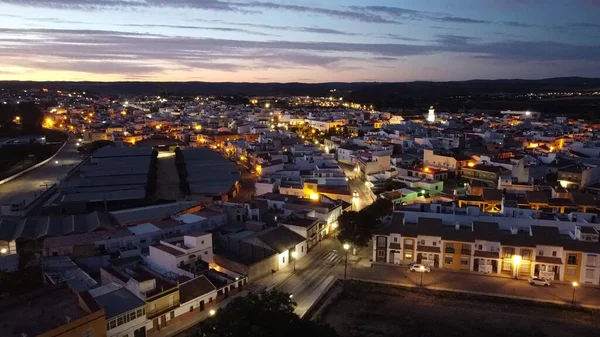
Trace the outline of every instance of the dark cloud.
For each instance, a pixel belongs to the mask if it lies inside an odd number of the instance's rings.
[[[397,7],[383,6],[351,6],[353,10],[366,12],[367,13],[375,13],[383,16],[384,17],[388,17],[396,19],[413,20],[427,20],[440,22],[472,24],[478,24],[491,23],[488,21],[462,17],[458,17],[442,13],[419,11]]]
[[[507,26],[517,27],[528,28],[536,27],[538,26],[530,24],[514,21],[506,21],[502,23]]]
[[[460,53],[482,58],[523,62],[552,61],[578,61],[595,63],[600,52],[600,46],[585,46],[544,41],[534,42],[517,41],[487,42],[468,36],[442,34],[436,36],[433,43],[416,45],[401,43],[372,43],[368,44],[333,42],[267,41],[252,41],[181,37],[167,37],[162,35],[95,30],[33,29],[11,29],[1,28],[0,35],[23,37],[22,41],[10,41],[0,40],[0,57],[4,65],[98,73],[110,73],[137,74],[166,72],[171,69],[212,69],[224,71],[234,71],[248,69],[281,69],[317,67],[342,71],[366,64],[370,61],[382,61],[391,62],[402,57],[448,53]]]
[[[197,19],[198,22],[215,23],[237,26],[246,27],[266,29],[272,30],[283,31],[288,31],[301,32],[312,33],[325,34],[336,35],[355,36],[361,34],[348,32],[329,28],[315,27],[306,27],[284,26],[264,24],[247,23],[231,22],[220,20],[213,20]]]
[[[284,4],[269,2],[262,2],[254,1],[256,2],[242,3],[238,3],[239,6],[249,8],[253,8],[271,10],[283,10],[299,12],[310,14],[324,15],[343,19],[347,19],[371,23],[398,23],[397,21],[384,18],[379,15],[361,11],[329,9],[325,8],[294,5]]]
[[[159,28],[170,28],[179,29],[202,30],[214,31],[229,32],[235,32],[248,34],[253,35],[278,37],[279,35],[264,33],[262,32],[236,28],[226,27],[214,27],[204,26],[182,25],[156,24],[128,24],[124,25],[118,25],[116,26],[131,27],[136,27]]]

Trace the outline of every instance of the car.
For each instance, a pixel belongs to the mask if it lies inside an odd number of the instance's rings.
[[[429,273],[431,272],[431,268],[427,266],[421,264],[415,263],[413,263],[409,265],[409,271],[421,272],[425,272]]]
[[[531,277],[530,279],[529,277],[529,282],[531,285],[542,286],[546,286],[546,287],[550,286],[550,281],[546,279],[537,277]]]

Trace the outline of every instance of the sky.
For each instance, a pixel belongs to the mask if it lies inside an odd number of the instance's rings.
[[[388,82],[421,80],[436,81],[513,78],[533,79],[566,76],[600,77],[600,0],[246,0],[0,0],[0,80],[69,81],[198,81],[221,82]]]

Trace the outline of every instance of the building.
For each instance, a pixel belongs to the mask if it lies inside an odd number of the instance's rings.
[[[240,172],[236,164],[228,160],[219,153],[208,148],[189,148],[175,153],[179,164],[179,169],[185,178],[188,193],[192,196],[196,197],[202,200],[220,200],[225,201],[236,196],[239,191]]]
[[[480,181],[492,187],[496,187],[502,176],[510,175],[511,171],[501,166],[494,166],[479,164],[476,165],[469,166],[461,168],[462,177],[466,179]]]
[[[28,293],[11,299],[3,300],[0,310],[0,335],[4,337],[22,337],[26,336],[55,337],[107,337],[105,311],[85,292],[77,294],[64,283],[53,285],[32,293]]]
[[[451,217],[431,217],[435,213],[404,211],[395,211],[390,226],[379,229],[374,236],[373,261],[380,263],[391,263],[396,264],[416,262],[436,268],[467,271],[521,278],[527,278],[533,276],[559,281],[578,282],[584,284],[600,285],[600,229],[600,225],[587,222],[537,222],[533,224],[529,222],[498,222],[499,217],[481,216],[469,223],[462,221],[449,222]],[[436,207],[437,214],[447,215],[446,210]]]
[[[309,251],[320,242],[323,237],[320,228],[325,226],[318,220],[320,219],[309,217],[303,218],[291,216],[288,220],[282,221],[282,225],[295,232],[299,234],[306,239],[306,247],[307,251]]]
[[[127,336],[138,337],[146,337],[146,325],[147,321],[146,314],[146,303],[128,290],[115,283],[111,283],[89,291],[89,293],[99,306],[104,309],[106,318],[106,328],[108,337],[123,337]]]

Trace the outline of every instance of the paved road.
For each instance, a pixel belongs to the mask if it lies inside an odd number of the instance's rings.
[[[535,300],[552,301],[560,303],[571,303],[573,294],[573,288],[570,284],[560,283],[553,283],[550,287],[532,286],[528,284],[526,280],[516,280],[512,278],[481,275],[469,273],[434,270],[430,273],[409,272],[407,267],[380,265],[375,265],[366,268],[352,263],[347,277],[352,278],[411,286],[422,286],[433,289],[483,293],[505,296],[515,296]],[[600,307],[600,288],[588,286],[581,286],[576,289],[575,299],[578,304],[582,304]]]
[[[370,195],[368,188],[363,180],[355,178],[356,174],[353,170],[355,168],[351,165],[346,164],[342,163],[339,163],[340,167],[344,170],[345,175],[349,178],[348,185],[350,191],[358,191],[358,198],[353,199],[353,210],[360,210],[369,205],[374,201]]]
[[[293,271],[293,264],[277,272],[274,279],[269,276],[257,281],[257,284],[266,286],[269,289],[274,288],[280,291],[292,294],[292,300],[297,303],[296,312],[299,316],[303,316],[306,312],[319,298],[337,278],[343,278],[345,255],[339,244],[331,239],[323,241],[305,256],[296,262],[296,272]]]
[[[75,166],[80,163],[83,158],[77,151],[77,138],[70,138],[67,143],[52,161],[21,176],[0,186],[0,204],[18,204],[22,202],[29,204],[38,196],[49,187],[56,183],[61,179]]]

